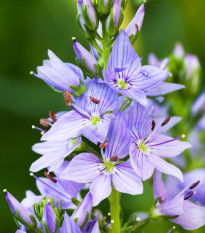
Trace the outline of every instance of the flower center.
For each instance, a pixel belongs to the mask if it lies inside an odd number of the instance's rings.
[[[109,174],[113,172],[115,170],[115,166],[113,162],[107,161],[108,162],[104,162],[102,165],[102,169],[105,174]]]
[[[143,143],[145,142],[141,140],[138,140],[137,143],[137,145],[141,152],[142,152],[147,155],[149,155],[150,151],[150,149],[148,145]]]
[[[94,115],[91,117],[90,118],[92,125],[97,125],[100,121],[101,119],[99,115]]]
[[[116,84],[117,84],[120,89],[127,89],[131,86],[130,85],[129,83],[125,83],[127,82],[123,79],[118,79]]]

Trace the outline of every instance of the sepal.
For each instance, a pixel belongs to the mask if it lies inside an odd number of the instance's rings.
[[[68,86],[76,92],[72,93],[74,96],[79,97],[86,91],[86,87],[85,86],[80,79],[80,82],[81,86],[80,87],[72,85],[70,85]]]

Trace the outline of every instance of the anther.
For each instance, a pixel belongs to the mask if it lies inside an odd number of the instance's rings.
[[[114,220],[109,221],[113,224],[114,222]]]
[[[161,125],[161,126],[165,126],[170,120],[172,118],[169,116],[168,116]]]
[[[137,216],[136,221],[140,222],[138,221],[141,221],[141,219],[142,218],[138,217]]]
[[[200,181],[199,179],[198,181],[192,184],[189,188],[189,189],[193,189],[199,185]]]
[[[110,216],[111,216],[111,213],[109,211],[107,215]]]
[[[162,204],[165,202],[163,200],[160,196],[159,201],[159,203]]]
[[[57,183],[57,180],[51,176],[48,172],[44,171],[45,176],[54,183]]]
[[[45,127],[47,127],[51,125],[51,122],[47,119],[44,118],[40,119],[40,124]]]
[[[4,194],[6,191],[7,193],[7,189],[3,189]]]
[[[119,156],[115,155],[111,157],[110,162],[116,162],[118,158],[118,157]]]
[[[107,147],[108,143],[106,142],[102,143],[101,143],[99,147],[102,149],[105,149]]]
[[[32,71],[30,71],[30,75],[33,75],[34,72]]]
[[[34,176],[34,174],[32,173],[30,173],[30,176]]]
[[[54,111],[49,111],[49,115],[53,122],[57,121],[57,117],[56,116],[53,112]]]
[[[76,37],[72,37],[72,40],[75,41],[76,39]]]
[[[154,120],[152,120],[152,126],[151,130],[153,131],[155,128],[155,126],[156,124]]]
[[[97,99],[91,96],[90,95],[90,99],[93,103],[98,104],[100,103],[100,100]]]
[[[139,28],[138,24],[135,24],[136,28],[137,28],[137,32],[141,31],[139,29]]]
[[[64,94],[64,98],[67,106],[70,107],[72,104],[72,96],[71,95],[67,90]]]
[[[193,196],[194,193],[195,195],[196,191],[191,191],[189,192],[188,192],[184,198],[184,200],[187,200]]]

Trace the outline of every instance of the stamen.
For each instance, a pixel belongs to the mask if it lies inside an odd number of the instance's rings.
[[[190,198],[195,194],[196,194],[196,191],[191,191],[189,192],[188,192],[184,198],[184,200],[188,200]]]
[[[57,118],[53,111],[49,111],[49,115],[53,122],[56,122],[57,120]]]
[[[70,107],[72,104],[72,96],[71,95],[67,90],[64,94],[64,98],[67,106]]]
[[[99,147],[102,149],[105,149],[109,143],[105,142],[103,143],[101,143]]]
[[[36,129],[42,132],[46,133],[47,131],[44,130],[40,128],[35,126],[36,125],[32,125],[32,129]]]
[[[91,96],[90,97],[91,101],[96,104],[99,104],[100,102],[101,101]]]
[[[161,125],[161,126],[165,126],[170,120],[172,118],[169,116],[168,116]]]
[[[163,201],[162,197],[159,198],[159,203],[162,204],[164,203],[164,199]]]
[[[108,222],[103,228],[104,230],[110,223],[113,224],[114,222],[114,220],[112,220]]]
[[[106,166],[106,167],[98,171],[101,172],[102,172],[108,168],[108,166]]]
[[[192,184],[189,188],[189,189],[193,189],[199,185],[200,181],[199,179],[198,181]]]
[[[111,157],[110,162],[116,162],[118,158],[118,157],[119,156],[115,155]]]
[[[40,124],[45,127],[47,127],[51,125],[51,122],[47,119],[42,118],[41,120],[40,118]]]
[[[44,171],[45,176],[50,180],[55,183],[57,183],[57,180],[51,176],[48,172]]]
[[[183,135],[179,136],[181,137],[174,138],[170,140],[160,143],[154,145],[150,145],[153,147],[154,146],[164,145],[162,144],[170,143],[171,142],[185,137],[184,133]]]
[[[137,29],[137,34],[139,32],[139,28],[138,24],[135,24],[135,25]]]
[[[155,128],[155,126],[156,124],[154,120],[152,120],[152,126],[151,130],[153,131]]]
[[[176,227],[174,226],[166,233],[170,233],[171,231],[176,229]]]

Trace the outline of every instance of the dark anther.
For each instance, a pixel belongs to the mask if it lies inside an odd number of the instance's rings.
[[[156,125],[154,120],[152,120],[152,126],[151,130],[153,131],[155,127],[155,125]]]
[[[139,32],[139,28],[138,24],[135,24],[136,28],[137,28],[137,32]]]
[[[106,142],[102,143],[101,143],[99,147],[102,149],[105,149],[107,147],[108,143]]]
[[[161,126],[165,126],[170,120],[172,118],[169,116],[168,116],[161,125]]]
[[[71,95],[67,90],[64,94],[64,98],[67,106],[70,107],[72,104],[72,96]]]
[[[199,179],[198,181],[192,184],[189,188],[189,189],[193,189],[199,185],[200,181]]]
[[[40,124],[45,127],[46,127],[50,126],[51,122],[47,119],[42,118],[41,120],[40,118]]]
[[[49,111],[49,115],[53,122],[57,121],[57,118],[55,114],[51,111]]]
[[[159,201],[159,203],[162,204],[165,202],[163,200],[160,196]]]
[[[195,192],[191,191],[189,192],[188,192],[186,196],[185,195],[184,200],[186,200],[192,197],[194,193]]]
[[[118,157],[119,156],[115,155],[111,157],[110,162],[116,162],[118,158]]]
[[[99,104],[100,102],[101,101],[91,96],[90,97],[91,101],[96,104]]]
[[[51,176],[48,172],[45,171],[44,173],[46,177],[50,180],[55,183],[57,183],[57,180]]]

